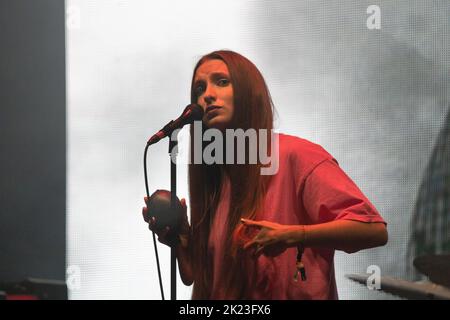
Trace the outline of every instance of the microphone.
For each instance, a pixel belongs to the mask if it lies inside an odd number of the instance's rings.
[[[150,145],[156,143],[163,138],[172,134],[172,132],[176,129],[182,128],[185,124],[190,124],[197,120],[202,120],[204,111],[198,104],[189,104],[184,110],[180,117],[179,116],[176,120],[172,120],[168,123],[159,131],[155,134],[148,140],[147,145]]]

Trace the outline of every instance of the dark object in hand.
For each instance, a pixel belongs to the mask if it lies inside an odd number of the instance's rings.
[[[171,192],[166,190],[156,190],[151,196],[148,201],[148,205],[147,206],[149,214],[149,218],[155,217],[155,232],[159,233],[158,232],[168,227],[170,231],[168,235],[169,240],[174,240],[175,242],[178,238],[177,236],[179,232],[181,219],[183,213],[183,209],[180,201],[177,196],[175,199],[174,208],[171,207]]]

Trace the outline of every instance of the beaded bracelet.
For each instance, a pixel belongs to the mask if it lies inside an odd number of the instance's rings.
[[[304,226],[303,227],[303,240],[297,247],[296,270],[296,271],[294,275],[294,281],[297,282],[298,280],[299,273],[302,281],[306,281],[307,280],[305,267],[302,261],[302,256],[304,252],[304,245],[306,238],[306,234]]]

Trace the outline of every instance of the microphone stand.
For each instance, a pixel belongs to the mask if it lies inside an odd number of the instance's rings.
[[[178,152],[178,147],[177,149],[178,142],[177,138],[178,130],[175,130],[173,134],[169,138],[169,152],[171,164],[171,170],[170,168],[171,178],[171,209],[174,213],[176,210],[176,204],[175,206],[177,200],[176,195],[176,183],[177,185],[176,177],[177,171],[176,159]],[[171,300],[176,300],[176,249],[174,244],[171,248],[171,293]],[[173,141],[173,135],[176,138]]]

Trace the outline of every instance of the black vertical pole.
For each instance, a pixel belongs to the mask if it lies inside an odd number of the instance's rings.
[[[169,140],[169,151],[171,163],[171,207],[173,212],[177,211],[176,210],[176,203],[177,199],[176,192],[176,168],[177,146],[177,129]],[[172,245],[171,250],[171,300],[176,300],[176,250]]]

